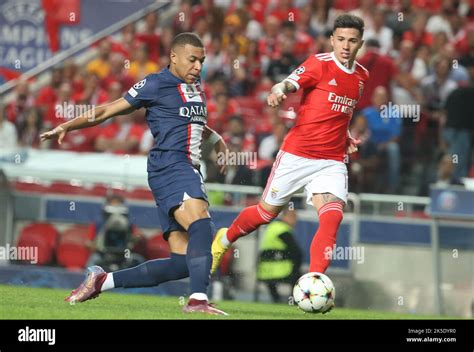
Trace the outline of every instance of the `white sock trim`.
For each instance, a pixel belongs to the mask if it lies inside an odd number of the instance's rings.
[[[231,243],[230,242],[227,237],[227,231],[221,238],[221,244],[225,247],[229,247]]]
[[[191,293],[190,299],[203,300],[204,300],[208,301],[208,297],[207,294],[203,293],[193,293],[192,295]]]
[[[113,289],[115,288],[113,276],[113,273],[108,273],[106,278],[101,288],[101,292],[108,290]]]

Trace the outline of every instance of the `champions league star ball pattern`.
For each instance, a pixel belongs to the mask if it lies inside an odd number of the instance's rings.
[[[321,273],[311,272],[300,277],[293,288],[293,296],[299,308],[305,312],[312,313],[327,313],[334,307],[335,293],[335,287],[329,277]]]

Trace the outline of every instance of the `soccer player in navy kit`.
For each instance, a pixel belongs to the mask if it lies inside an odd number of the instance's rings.
[[[211,244],[215,230],[208,211],[207,197],[199,167],[202,139],[207,138],[213,142],[217,152],[225,152],[227,147],[220,136],[206,125],[207,117],[206,100],[205,95],[200,86],[200,73],[205,56],[203,44],[199,37],[192,33],[181,33],[174,38],[171,48],[170,59],[170,66],[158,73],[150,74],[130,88],[125,96],[109,104],[96,107],[91,118],[91,112],[86,113],[60,125],[54,129],[41,135],[42,140],[58,137],[59,144],[68,131],[97,125],[112,117],[125,114],[142,107],[146,108],[146,120],[156,142],[148,157],[148,181],[157,205],[159,218],[165,238],[169,241],[171,255],[169,259],[152,260],[132,268],[106,274],[99,266],[90,267],[86,280],[65,299],[70,302],[82,302],[98,296],[102,291],[118,287],[144,287],[155,286],[163,282],[190,277],[191,294],[188,304],[184,307],[183,312],[201,312],[211,314],[226,314],[209,303],[206,293],[209,285],[212,259],[211,252]],[[222,173],[226,166],[221,166]]]

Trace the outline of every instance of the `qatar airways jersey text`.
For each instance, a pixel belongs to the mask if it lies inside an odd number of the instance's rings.
[[[171,73],[167,67],[160,72],[151,74],[130,88],[124,97],[134,108],[146,107],[146,120],[153,136],[155,143],[150,151],[148,159],[148,171],[155,171],[179,161],[187,161],[194,165],[199,165],[201,154],[202,135],[207,119],[206,98],[199,81],[192,84],[187,84],[182,80]]]

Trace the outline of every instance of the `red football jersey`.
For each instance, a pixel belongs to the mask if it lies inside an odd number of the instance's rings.
[[[355,107],[362,94],[365,82],[368,80],[369,74],[365,68],[356,62],[354,62],[352,69],[348,69],[338,61],[333,53],[324,53],[311,56],[294,71],[286,80],[294,85],[299,89],[303,89],[303,93],[295,124],[286,137],[281,148],[285,151],[302,157],[316,159],[327,159],[343,161],[346,148],[347,129]]]

